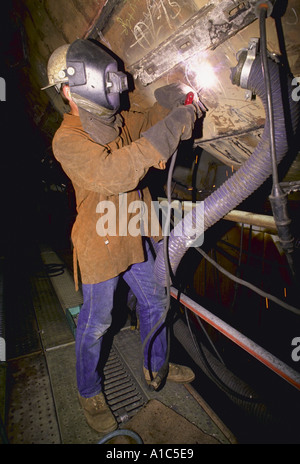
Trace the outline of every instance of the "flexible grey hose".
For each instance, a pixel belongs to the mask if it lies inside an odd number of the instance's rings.
[[[137,445],[138,444],[143,444],[143,441],[141,437],[135,432],[128,429],[119,429],[109,433],[100,439],[97,444],[105,444],[110,440],[115,437],[120,436],[128,436],[134,439]]]
[[[261,140],[248,160],[242,165],[238,171],[225,182],[213,193],[204,200],[204,209],[202,204],[197,206],[178,223],[170,234],[169,241],[169,261],[174,275],[182,258],[195,239],[217,222],[259,188],[272,173],[272,162],[270,153],[269,132],[269,121],[267,116],[265,126]],[[291,78],[287,76],[288,82],[288,98],[289,116],[291,123],[291,128],[287,128],[283,103],[280,79],[280,67],[274,62],[269,59],[269,70],[271,78],[271,86],[275,127],[274,127],[276,148],[277,164],[284,158],[290,148],[287,138],[288,129],[292,132],[293,141],[299,124],[299,104],[292,99],[292,91]],[[248,81],[248,88],[261,99],[266,110],[267,101],[260,57],[257,57],[252,66]],[[155,263],[155,274],[158,281],[166,286],[166,271],[163,250],[160,248]]]

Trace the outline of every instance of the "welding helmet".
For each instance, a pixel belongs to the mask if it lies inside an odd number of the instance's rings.
[[[49,87],[54,85],[56,86],[64,83],[68,83],[73,101],[77,104],[77,106],[97,115],[110,115],[116,113],[120,105],[120,93],[128,89],[127,76],[122,72],[118,71],[118,65],[116,60],[98,44],[89,40],[77,39],[72,44],[63,46],[56,50],[49,59],[48,68]]]

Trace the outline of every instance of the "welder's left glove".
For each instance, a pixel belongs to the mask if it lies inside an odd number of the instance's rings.
[[[175,108],[162,120],[157,123],[149,129],[140,135],[145,138],[151,143],[162,156],[162,161],[167,161],[177,148],[180,141],[183,140],[189,140],[192,136],[194,125],[200,110],[198,106],[193,104],[190,104],[185,106],[179,106]]]
[[[158,88],[154,91],[154,95],[158,103],[162,106],[168,109],[173,109],[180,105],[184,105],[186,97],[188,93],[193,92],[194,94],[194,101],[197,101],[197,97],[196,93],[192,88],[185,84],[178,82],[180,83],[172,83],[162,87]]]

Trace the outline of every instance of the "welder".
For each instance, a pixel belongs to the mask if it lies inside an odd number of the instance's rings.
[[[114,299],[119,279],[123,278],[136,297],[142,342],[160,319],[164,310],[166,298],[165,288],[156,281],[153,271],[154,259],[151,237],[146,234],[125,233],[124,224],[128,223],[132,214],[120,205],[120,197],[127,195],[127,205],[140,200],[150,209],[151,196],[149,190],[142,182],[150,168],[164,169],[181,140],[190,140],[196,119],[202,116],[198,104],[183,105],[185,91],[176,84],[157,90],[157,101],[149,109],[141,111],[122,110],[120,94],[128,90],[127,74],[119,70],[118,61],[100,43],[89,40],[77,39],[73,43],[60,46],[49,58],[48,71],[49,87],[55,86],[69,105],[70,111],[64,115],[63,121],[53,138],[53,153],[72,182],[76,197],[77,216],[71,233],[74,255],[74,271],[75,283],[78,289],[77,262],[81,275],[83,302],[78,318],[75,344],[78,397],[89,426],[101,433],[107,433],[117,428],[117,423],[107,404],[103,393],[102,376],[98,369],[103,336],[111,325]],[[151,341],[150,358],[148,354],[149,343],[145,346],[143,374],[149,383],[151,376],[157,373],[165,361],[167,348],[166,329],[162,327]],[[195,373],[188,367],[169,363],[167,381],[186,383],[193,381]],[[99,224],[99,210],[108,202],[116,207],[116,226],[113,232]],[[145,222],[144,231],[151,231]],[[156,242],[162,237],[155,237]],[[119,232],[122,223],[122,233]]]

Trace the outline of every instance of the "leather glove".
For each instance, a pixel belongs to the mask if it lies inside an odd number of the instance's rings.
[[[195,91],[187,85],[179,82],[180,83],[172,83],[168,85],[158,88],[154,91],[154,95],[158,103],[162,106],[168,109],[173,109],[180,105],[184,105],[186,96],[189,92],[194,92],[194,100],[197,100],[197,96]]]
[[[201,113],[199,106],[192,104],[184,106],[179,106],[171,111],[165,118],[157,123],[149,129],[141,134],[142,136],[146,138],[162,156],[162,160],[167,161],[177,148],[180,141],[183,140],[187,140],[191,138],[195,122],[198,115],[198,108]]]

